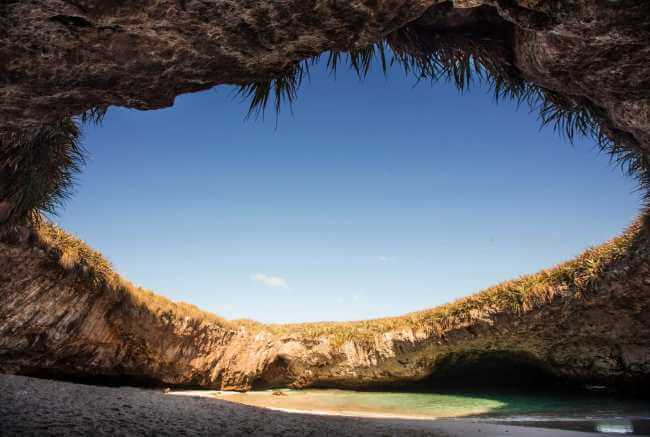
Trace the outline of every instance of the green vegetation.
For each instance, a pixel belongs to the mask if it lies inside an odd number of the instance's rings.
[[[66,270],[77,272],[89,287],[106,289],[126,298],[164,320],[189,317],[197,321],[207,321],[226,328],[269,332],[274,334],[296,336],[307,339],[326,337],[337,347],[349,341],[359,344],[373,344],[376,336],[389,331],[413,330],[440,335],[447,331],[485,319],[496,314],[520,315],[550,302],[560,293],[576,300],[588,296],[608,268],[627,254],[645,224],[643,218],[638,220],[621,235],[601,245],[588,249],[574,259],[534,274],[525,276],[496,285],[474,295],[437,307],[400,316],[361,321],[290,324],[263,324],[250,320],[238,320],[228,321],[193,305],[181,302],[177,303],[127,282],[118,275],[106,259],[83,242],[54,225],[42,220],[34,226],[34,234],[38,245],[54,255],[59,265]]]
[[[162,319],[169,321],[188,317],[200,322],[205,321],[227,328],[234,328],[233,324],[214,314],[200,309],[194,305],[183,302],[174,302],[143,288],[134,285],[124,279],[115,272],[111,264],[98,252],[89,247],[86,243],[43,219],[39,219],[33,226],[33,232],[37,245],[53,255],[57,262],[64,270],[76,272],[86,285],[92,289],[102,289],[116,294],[116,296],[128,299],[134,304]]]

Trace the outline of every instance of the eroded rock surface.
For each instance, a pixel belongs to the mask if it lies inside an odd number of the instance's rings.
[[[130,2],[119,0],[28,0],[0,2],[0,227],[23,223],[32,212],[51,208],[52,199],[64,198],[75,153],[60,141],[74,142],[69,125],[71,116],[98,118],[111,104],[140,109],[155,109],[172,105],[177,95],[207,89],[220,84],[257,85],[289,76],[301,63],[322,53],[358,50],[383,40],[404,56],[419,56],[423,48],[443,56],[435,62],[462,63],[461,58],[476,55],[498,83],[513,92],[513,84],[530,84],[547,106],[544,119],[562,131],[592,134],[594,126],[600,139],[610,139],[600,145],[630,167],[646,186],[650,183],[650,76],[647,61],[650,57],[650,3],[644,0],[584,0],[570,1],[542,0],[319,0],[247,1],[237,0],[165,0]],[[520,89],[512,94],[525,100],[528,94]]]
[[[329,50],[338,51],[363,47],[404,29],[427,40],[459,41],[488,53],[511,75],[549,91],[567,107],[589,107],[612,138],[620,142],[624,157],[634,159],[636,173],[647,171],[650,148],[650,3],[644,0],[457,0],[452,3],[433,0],[288,0],[268,2],[247,0],[164,0],[133,2],[118,0],[29,0],[0,2],[0,135],[0,222],[21,212],[41,208],[66,180],[65,163],[39,157],[45,146],[65,157],[60,148],[45,141],[60,137],[67,117],[113,105],[149,110],[171,105],[177,95],[226,83],[243,84],[277,78],[301,60]],[[520,313],[488,310],[483,319],[441,331],[410,329],[386,331],[361,340],[335,341],[333,337],[308,335],[306,327],[287,334],[266,326],[231,327],[191,318],[159,317],[107,287],[90,288],[77,273],[61,269],[46,252],[25,240],[0,245],[0,371],[73,376],[132,377],[134,381],[240,389],[281,385],[329,385],[354,387],[421,380],[457,356],[480,361],[483,352],[514,354],[561,378],[640,387],[648,384],[650,364],[648,231],[644,229],[630,252],[598,277],[588,296],[577,296],[574,288],[558,289],[551,301]],[[49,180],[30,173],[40,162],[54,176]]]
[[[158,316],[109,289],[91,289],[81,280],[78,272],[65,270],[53,260],[50,254],[27,241],[4,243],[0,246],[0,356],[0,372],[107,380],[113,378],[122,382],[188,385],[239,390],[285,386],[373,387],[445,376],[459,366],[482,366],[501,357],[517,364],[524,363],[560,380],[632,388],[641,391],[650,386],[650,229],[640,229],[626,255],[610,264],[594,279],[588,295],[579,294],[573,287],[560,287],[549,301],[521,311],[479,308],[480,315],[441,330],[418,329],[407,326],[363,337],[361,322],[347,327],[348,338],[340,342],[332,335],[310,333],[312,325],[297,325],[281,333],[273,326],[242,325],[235,328],[193,318],[175,318],[167,314]]]
[[[290,0],[271,2],[231,0],[168,0],[136,2],[87,0],[7,1],[0,4],[0,119],[2,129],[28,129],[97,107],[116,105],[148,110],[172,105],[175,96],[225,83],[244,84],[276,77],[294,63],[329,50],[343,50],[364,47],[409,24],[433,37],[447,31],[470,36],[480,45],[501,44],[511,65],[522,78],[580,103],[587,101],[601,109],[610,128],[647,152],[650,142],[650,78],[646,61],[650,58],[650,4],[643,0],[581,0],[569,2],[546,0],[481,0],[446,2],[435,0],[322,0],[314,1]],[[482,37],[494,29],[499,36]]]
[[[132,2],[116,0],[88,0],[76,1],[54,0],[53,1],[3,2],[0,6],[0,98],[1,102],[0,117],[4,123],[21,127],[82,112],[93,106],[118,105],[141,109],[159,108],[172,105],[175,97],[182,93],[204,90],[221,83],[246,83],[278,75],[294,62],[330,49],[342,49],[368,44],[423,14],[437,0],[357,0],[353,1],[323,0],[314,1],[292,0],[265,2],[246,0],[175,0]]]

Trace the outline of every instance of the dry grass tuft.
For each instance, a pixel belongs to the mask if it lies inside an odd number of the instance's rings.
[[[79,140],[80,132],[75,120],[68,118],[36,129],[30,132],[0,132],[0,203],[5,204],[4,211],[0,211],[0,230],[19,224],[24,224],[37,210],[54,214],[70,195],[76,177],[84,163],[84,152]]]
[[[328,336],[331,343],[338,347],[349,341],[362,345],[372,345],[381,334],[391,331],[419,331],[440,336],[451,330],[461,328],[475,322],[488,319],[497,314],[508,314],[518,316],[549,303],[558,296],[565,296],[571,299],[582,299],[592,291],[609,266],[626,255],[641,230],[643,220],[637,220],[624,234],[596,247],[589,248],[574,259],[534,274],[525,276],[496,285],[476,294],[441,306],[396,317],[350,322],[332,322],[278,325],[267,325],[262,327],[277,334],[292,335],[314,339]]]
[[[383,40],[363,48],[353,49],[346,52],[332,51],[327,55],[327,67],[334,75],[344,63],[361,78],[366,77],[375,62],[387,74],[390,66],[400,66],[407,76],[412,76],[418,81],[450,81],[461,91],[468,89],[472,83],[486,83],[491,89],[497,103],[505,98],[529,105],[531,111],[537,113],[542,127],[550,127],[572,143],[578,137],[583,136],[592,139],[602,151],[608,154],[611,160],[639,182],[638,189],[644,192],[646,201],[650,206],[650,156],[639,147],[637,141],[628,134],[610,126],[607,115],[603,110],[587,99],[575,96],[564,96],[524,80],[521,73],[514,64],[513,55],[502,41],[504,35],[476,32],[439,30],[435,32],[415,25],[407,25],[386,36]],[[273,99],[276,115],[284,103],[292,104],[297,98],[299,88],[305,77],[309,76],[309,67],[318,62],[319,57],[312,57],[292,65],[275,78],[242,86],[238,94],[250,99],[249,114],[262,114],[269,102]]]
[[[207,321],[228,329],[244,329],[255,332],[267,331],[273,334],[292,336],[308,339],[328,338],[331,343],[338,347],[351,341],[358,345],[371,346],[381,334],[392,331],[422,332],[440,336],[451,330],[461,328],[475,322],[488,319],[497,314],[518,316],[549,303],[559,295],[570,299],[581,299],[589,295],[611,265],[625,256],[638,236],[644,224],[640,218],[621,235],[599,246],[589,248],[574,259],[534,274],[507,281],[475,294],[438,307],[406,314],[402,316],[360,321],[289,324],[264,324],[248,319],[229,321],[184,302],[174,302],[153,292],[133,285],[119,276],[105,258],[82,241],[43,219],[34,225],[34,234],[39,245],[54,255],[61,267],[69,271],[76,271],[89,287],[110,290],[131,300],[135,304],[167,322],[188,317],[198,322]]]
[[[121,297],[128,299],[135,305],[168,322],[177,319],[189,318],[199,322],[209,322],[225,328],[234,328],[233,324],[214,314],[200,309],[194,305],[183,302],[175,302],[171,300],[128,282],[115,272],[111,264],[98,252],[89,247],[86,243],[46,220],[40,219],[33,225],[33,233],[38,245],[54,256],[61,268],[76,272],[84,283],[92,289],[102,289],[110,291]]]

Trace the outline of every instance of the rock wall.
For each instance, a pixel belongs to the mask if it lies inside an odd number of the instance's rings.
[[[64,121],[70,116],[115,105],[149,110],[172,105],[176,96],[226,83],[245,84],[277,78],[300,61],[328,50],[339,51],[360,48],[403,30],[432,41],[443,36],[495,54],[510,74],[550,92],[572,109],[591,108],[607,134],[621,143],[615,150],[640,172],[649,170],[650,136],[650,3],[644,0],[457,0],[451,3],[434,0],[287,0],[268,2],[248,0],[149,0],[134,2],[119,0],[11,0],[0,2],[0,221],[19,211],[48,207],[47,193],[59,193],[69,178],[64,168],[75,162],[77,148],[43,143],[56,138],[64,143],[74,136]],[[231,328],[202,320],[161,318],[109,288],[93,289],[74,273],[60,268],[46,252],[24,240],[0,245],[0,370],[7,372],[131,377],[136,381],[242,389],[279,385],[365,386],[419,380],[446,366],[450,356],[481,357],[483,353],[508,352],[565,379],[647,387],[650,370],[648,231],[643,229],[633,251],[602,275],[588,297],[576,298],[574,289],[559,290],[551,302],[523,313],[489,312],[487,318],[443,332],[409,329],[377,333],[370,342],[351,339],[338,345],[331,337],[311,337],[303,327],[288,335],[266,326]],[[30,173],[41,162],[51,179],[31,186],[38,176]],[[46,146],[63,157],[61,164],[40,156]],[[40,199],[27,205],[29,196]]]
[[[527,83],[535,93],[515,92],[517,98],[541,96],[545,121],[562,131],[591,134],[595,124],[600,135],[602,147],[628,166],[646,188],[650,186],[650,77],[646,60],[650,57],[650,3],[644,0],[468,0],[443,1],[435,0],[287,0],[268,2],[248,0],[150,0],[134,2],[119,0],[27,0],[0,2],[0,229],[23,223],[33,212],[53,209],[68,193],[73,173],[82,165],[83,156],[71,116],[98,119],[111,104],[140,109],[154,109],[172,105],[178,94],[204,90],[220,84],[258,85],[289,76],[302,62],[325,52],[357,51],[379,41],[387,41],[404,56],[416,56],[427,44],[436,53],[456,53],[441,62],[451,64],[478,52],[491,69],[495,83]]]
[[[118,105],[141,109],[153,109],[172,105],[176,95],[206,89],[221,83],[246,83],[278,75],[295,61],[332,49],[366,45],[423,14],[437,0],[357,0],[353,1],[325,0],[310,1],[290,0],[267,2],[248,0],[165,0],[130,2],[119,0],[54,0],[50,1],[4,2],[0,5],[0,77],[0,118],[5,123],[22,127],[79,113],[93,106]]]
[[[612,264],[596,279],[588,296],[579,295],[571,288],[563,288],[548,302],[525,311],[486,311],[482,318],[438,332],[408,328],[389,330],[376,334],[369,340],[355,337],[356,325],[348,327],[352,337],[340,343],[328,335],[315,336],[308,333],[310,325],[299,325],[281,334],[271,325],[229,327],[203,320],[158,316],[127,297],[107,288],[91,289],[81,280],[78,272],[65,270],[44,250],[27,241],[5,242],[0,247],[0,365],[0,372],[110,381],[208,387],[241,390],[282,386],[372,387],[407,383],[444,375],[451,368],[462,365],[485,365],[486,361],[502,358],[511,364],[525,363],[552,377],[568,382],[601,384],[640,391],[650,389],[650,230],[646,227],[639,231],[626,255]]]
[[[130,2],[119,0],[25,0],[0,3],[0,129],[25,131],[94,108],[116,105],[140,109],[154,109],[172,105],[178,94],[203,90],[224,83],[245,84],[277,77],[298,61],[329,50],[342,51],[366,46],[405,26],[413,26],[433,38],[442,32],[473,36],[476,45],[494,45],[494,34],[487,38],[480,37],[491,30],[504,30],[498,38],[511,66],[526,80],[580,103],[588,102],[601,109],[609,127],[648,152],[650,141],[650,78],[646,61],[650,56],[650,4],[643,0],[579,0],[570,2],[546,0],[481,0],[445,2],[437,0],[318,0],[314,1],[288,0],[269,2],[233,0],[165,0]]]

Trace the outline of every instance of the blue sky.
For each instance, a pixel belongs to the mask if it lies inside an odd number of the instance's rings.
[[[277,122],[271,110],[264,120],[245,120],[247,104],[234,97],[229,87],[178,97],[173,108],[142,112],[112,107],[101,127],[87,126],[83,139],[91,157],[73,198],[54,220],[102,252],[129,280],[171,298],[189,302],[229,318],[252,318],[266,322],[360,319],[399,314],[440,304],[514,277],[556,264],[621,232],[639,210],[640,203],[634,181],[624,176],[586,139],[571,146],[549,129],[540,131],[536,116],[510,102],[495,105],[487,90],[477,86],[461,95],[451,84],[417,84],[396,69],[387,77],[375,70],[363,82],[341,69],[335,79],[319,68],[312,68],[311,82],[303,84],[292,113],[285,108]]]

